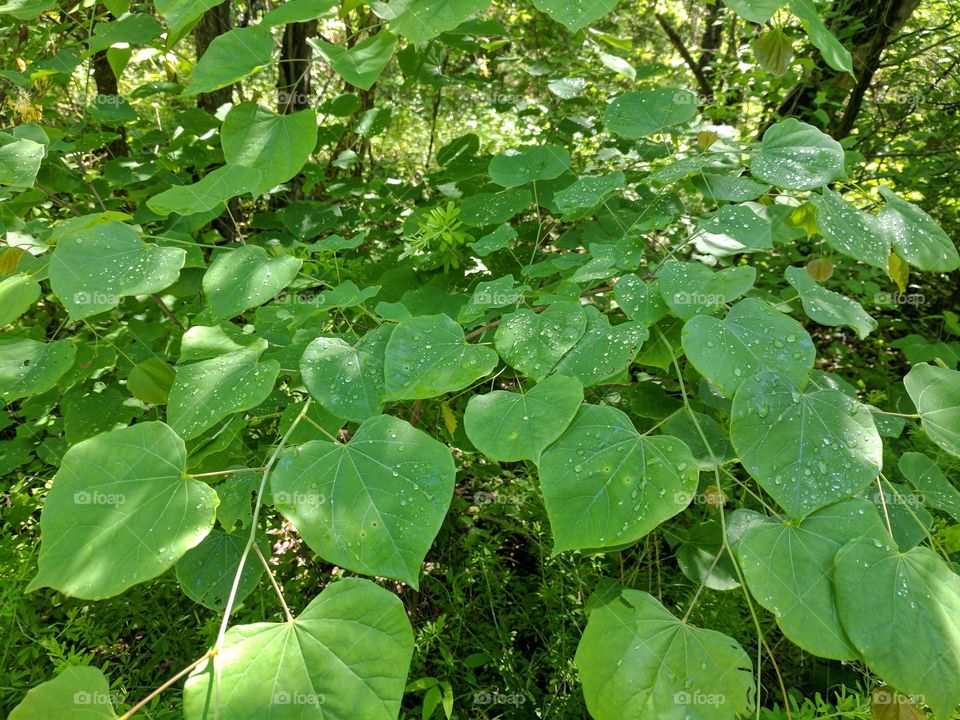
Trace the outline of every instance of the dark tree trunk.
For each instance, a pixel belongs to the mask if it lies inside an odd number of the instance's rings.
[[[285,26],[280,59],[278,66],[277,97],[278,112],[285,114],[308,108],[311,104],[311,87],[310,64],[312,50],[306,39],[317,33],[317,21],[300,23],[290,23]]]
[[[232,28],[231,2],[227,1],[213,7],[203,15],[193,31],[197,59],[201,58],[214,39]],[[198,106],[212,114],[222,105],[231,102],[233,86],[229,86],[207,93],[202,93],[197,96]]]
[[[106,55],[106,51],[99,51],[93,55],[93,78],[96,85],[98,95],[106,96],[119,97],[118,82]],[[126,142],[125,126],[121,125],[113,129],[119,136],[106,145],[106,150],[111,157],[124,157],[128,155],[128,150]]]
[[[776,117],[793,116],[819,127],[839,139],[851,134],[862,107],[864,97],[880,64],[884,51],[918,6],[919,0],[849,0],[838,8],[838,13],[828,25],[834,34],[843,38],[846,45],[851,48],[855,79],[849,75],[830,68],[818,53],[815,66],[805,79],[790,91],[776,110]],[[827,123],[816,112],[818,94],[823,96],[826,107]],[[773,118],[768,121],[763,130],[774,122]]]

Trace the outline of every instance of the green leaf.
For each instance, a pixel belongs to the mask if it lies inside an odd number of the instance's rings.
[[[133,396],[146,403],[155,404],[166,404],[175,376],[173,368],[159,357],[152,357],[135,365],[127,378],[127,389]]]
[[[98,668],[89,666],[71,666],[65,668],[54,678],[28,691],[24,699],[8,716],[8,720],[75,720],[80,717],[84,720],[113,719],[117,718],[112,705],[112,697],[108,680]]]
[[[860,304],[850,298],[824,288],[812,278],[805,268],[795,267],[788,267],[785,273],[786,279],[799,293],[804,311],[809,318],[822,325],[829,326],[848,326],[855,330],[861,340],[878,327],[877,321],[864,310]]]
[[[624,589],[592,610],[575,656],[588,711],[595,720],[651,720],[668,717],[689,717],[701,720],[729,720],[750,714],[753,706],[754,683],[750,658],[735,640],[719,632],[694,627],[676,618],[651,595],[637,590]]]
[[[563,214],[563,221],[575,220],[587,216],[617,192],[626,186],[626,179],[623,173],[615,172],[606,175],[580,177],[572,184],[561,190],[554,195],[554,201],[557,207]]]
[[[244,245],[219,252],[203,276],[202,287],[215,320],[231,318],[268,301],[289,285],[295,278],[302,264],[302,260],[288,255],[270,258],[262,247],[253,245]]]
[[[901,473],[922,496],[924,504],[947,513],[956,521],[960,523],[960,491],[950,483],[938,466],[932,459],[921,453],[913,452],[907,452],[902,455],[897,466]]]
[[[154,0],[154,5],[156,9],[164,18],[170,28],[170,36],[168,40],[168,46],[179,40],[188,29],[208,10],[221,4],[224,0]]]
[[[464,429],[471,442],[488,457],[498,461],[513,462],[526,459],[537,463],[543,450],[561,435],[573,419],[583,399],[583,387],[575,378],[553,375],[529,390],[518,393],[499,391],[473,396],[468,403],[464,416]]]
[[[686,444],[676,438],[666,436],[646,437],[639,434],[626,414],[612,407],[584,404],[571,425],[558,440],[544,451],[540,459],[540,482],[554,538],[553,554],[567,550],[611,548],[640,540],[662,522],[682,511],[694,497],[700,471]]]
[[[766,215],[766,207],[757,203],[748,202],[736,205],[723,205],[717,213],[701,222],[694,236],[698,250],[719,257],[737,254],[752,250],[773,249],[773,239],[771,221]]]
[[[683,124],[694,118],[697,113],[697,97],[686,90],[671,88],[661,88],[655,90],[625,93],[612,101],[604,111],[603,121],[608,130],[621,137],[629,139],[639,139],[661,131],[669,127]]]
[[[700,262],[686,261],[670,261],[663,265],[659,273],[659,286],[662,298],[673,313],[682,319],[687,320],[699,314],[712,312],[733,301],[750,290],[753,286],[756,278],[756,269],[750,266],[743,266],[728,268],[715,272]]]
[[[902,199],[887,187],[881,185],[880,192],[886,201],[886,206],[879,212],[878,219],[881,230],[898,255],[911,265],[923,271],[950,272],[960,267],[960,255],[955,244],[931,216],[915,204]]]
[[[759,372],[774,371],[781,373],[796,385],[803,387],[813,367],[816,352],[811,338],[800,323],[760,300],[747,298],[735,304],[723,320],[703,315],[695,316],[685,323],[681,335],[684,353],[697,370],[720,390],[727,398],[732,398],[743,381]]]
[[[325,560],[356,572],[399,579],[417,588],[421,565],[441,526],[454,492],[455,466],[449,448],[404,421],[384,414],[365,420],[347,444],[315,440],[283,453],[270,480],[276,508],[294,525],[307,544]]]
[[[45,146],[30,139],[18,139],[0,146],[0,185],[12,186],[22,188],[32,187],[46,152]]]
[[[931,440],[952,455],[960,456],[960,372],[954,370],[932,366],[925,362],[914,365],[904,379],[904,384],[907,392],[921,416],[921,425]]]
[[[533,199],[532,194],[525,189],[516,188],[494,193],[480,193],[465,197],[462,202],[460,218],[466,226],[483,227],[491,225],[505,223],[529,206]]]
[[[393,400],[430,398],[463,389],[493,371],[498,361],[497,354],[490,348],[466,343],[462,327],[448,316],[441,314],[415,317],[402,320],[394,330],[387,344],[384,362],[384,370],[386,398]]]
[[[860,210],[843,200],[840,194],[825,187],[821,194],[811,194],[810,201],[817,209],[816,222],[821,233],[829,245],[843,254],[885,271],[887,270],[890,251],[890,240],[882,232],[876,217]]]
[[[317,136],[317,117],[313,109],[287,114],[277,114],[257,104],[249,102],[235,106],[225,117],[221,131],[221,143],[225,159],[228,164],[256,170],[260,177],[258,183],[247,190],[257,196],[295,176],[304,166],[315,148]]]
[[[38,395],[52,388],[61,377],[70,369],[73,364],[77,348],[72,340],[59,340],[47,343],[24,338],[0,338],[0,396],[6,404],[20,398]]]
[[[292,23],[305,22],[310,20],[326,18],[335,16],[339,3],[335,0],[287,0],[275,7],[263,16],[260,24],[265,27],[273,27]]]
[[[71,447],[65,455],[42,509],[39,571],[26,590],[51,587],[68,595],[86,599],[100,599],[117,595],[134,585],[153,579],[170,568],[186,551],[200,543],[212,528],[218,499],[212,488],[185,475],[186,451],[183,441],[166,423],[146,422],[94,436]]]
[[[528,377],[536,381],[544,379],[568,351],[572,349],[583,335],[587,326],[587,316],[582,306],[574,302],[561,301],[552,304],[539,314],[524,308],[503,316],[494,339],[495,348],[504,361]]]
[[[473,15],[480,12],[490,5],[490,0],[410,0],[397,17],[390,22],[390,30],[395,34],[404,36],[412,43],[418,45],[458,26]]]
[[[841,626],[834,597],[832,574],[834,555],[848,542],[863,537],[884,541],[887,537],[886,530],[872,503],[854,498],[817,511],[797,524],[771,517],[751,525],[740,537],[736,550],[747,586],[762,606],[773,613],[784,635],[801,648],[820,657],[842,660],[858,659],[858,653],[850,644]]]
[[[571,166],[571,159],[567,150],[561,147],[548,145],[526,146],[510,150],[493,158],[490,162],[488,170],[491,179],[499,185],[509,188],[517,187],[534,181],[554,179],[563,174]]]
[[[786,3],[786,0],[725,0],[725,4],[743,19],[760,25],[764,24],[773,16],[776,11]]]
[[[335,72],[348,83],[364,90],[369,90],[380,76],[392,57],[396,43],[396,38],[391,32],[381,31],[348,48],[342,48],[318,38],[309,38],[308,42],[330,65]]]
[[[839,143],[816,128],[793,118],[788,118],[769,127],[763,136],[759,150],[752,155],[750,166],[752,174],[759,179],[783,189],[808,190],[820,187],[834,180],[845,177],[844,152]]]
[[[132,13],[124,16],[115,21],[106,23],[101,22],[94,27],[94,31],[88,42],[88,51],[92,54],[118,44],[135,45],[145,45],[162,34],[163,28],[152,15],[145,13]]]
[[[655,279],[648,283],[632,273],[621,276],[614,286],[614,292],[616,300],[628,318],[642,323],[647,326],[651,326],[667,314],[668,310],[661,297],[659,286],[659,282]]]
[[[753,50],[759,64],[773,74],[778,76],[784,74],[790,67],[793,56],[793,42],[780,28],[771,28],[758,34],[753,43]]]
[[[358,720],[392,720],[397,718],[413,651],[413,632],[399,597],[367,580],[348,578],[329,584],[293,622],[257,624],[233,627],[226,633],[223,648],[217,658],[198,667],[187,680],[184,689],[184,713],[187,720],[211,720],[218,718],[284,718],[331,717]],[[219,697],[214,688],[219,675]]]
[[[150,210],[160,215],[175,213],[185,216],[206,213],[215,209],[231,197],[249,193],[259,192],[264,183],[262,170],[238,165],[225,165],[208,173],[194,184],[173,186],[147,200],[147,205]]]
[[[184,91],[184,95],[192,96],[213,91],[233,84],[259,71],[271,63],[274,51],[274,41],[269,30],[261,26],[235,28],[215,37],[199,60],[194,68],[190,83]]]
[[[240,560],[248,539],[248,532],[228,533],[215,529],[199,545],[187,551],[175,566],[177,580],[184,593],[195,602],[216,611],[222,611],[230,594]],[[263,565],[252,554],[246,559],[234,602],[238,604],[256,588],[263,573]],[[270,555],[269,542],[260,542],[261,550],[266,557]]]
[[[606,315],[594,307],[588,305],[585,309],[587,316],[587,326],[583,335],[555,366],[554,373],[575,377],[586,387],[590,387],[627,369],[637,354],[642,344],[649,336],[649,331],[642,322],[627,322],[612,326]]]
[[[144,243],[133,228],[119,221],[99,222],[88,217],[62,222],[57,228],[59,239],[50,261],[50,280],[52,289],[69,313],[71,320],[79,320],[115,308],[122,297],[130,295],[145,295],[162,291],[176,281],[187,256],[183,249]]]
[[[9,15],[15,19],[22,21],[26,21],[33,20],[42,14],[56,8],[58,4],[53,0],[8,0],[0,6],[0,15]]]
[[[383,407],[384,385],[384,358],[387,344],[394,326],[385,324],[368,333],[353,346],[338,338],[319,337],[308,345],[301,358],[300,365],[303,381],[310,393],[320,405],[338,417],[358,422],[380,413]]]
[[[15,321],[34,305],[41,295],[41,289],[39,284],[31,275],[20,273],[0,281],[0,326],[6,325]]]
[[[812,387],[804,391],[787,378],[776,373],[764,372],[744,380],[735,394],[731,412],[731,440],[743,465],[759,483],[791,516],[798,517],[856,493],[877,477],[882,465],[882,442],[867,407],[837,389]]]
[[[569,0],[533,0],[534,6],[565,26],[571,32],[575,32],[588,26],[615,9],[620,0],[596,0],[592,2],[569,2]]]
[[[168,419],[172,427],[186,440],[195,437],[231,414],[252,408],[263,402],[273,389],[279,370],[279,363],[274,360],[258,362],[260,356],[267,347],[267,341],[260,339],[247,348],[211,359],[177,367],[175,380],[169,394],[168,405]]]
[[[510,225],[504,224],[489,234],[485,235],[475,242],[469,245],[478,256],[483,257],[497,251],[509,247],[511,242],[517,237],[517,232]]]
[[[873,671],[901,692],[922,696],[937,718],[949,718],[960,702],[960,579],[936,553],[923,546],[903,553],[872,539],[859,539],[849,543],[839,550],[834,560],[834,580],[839,617],[847,636]]]
[[[827,64],[835,70],[853,75],[852,55],[827,28],[820,16],[812,0],[790,0],[790,10],[799,18],[813,45],[818,48]]]

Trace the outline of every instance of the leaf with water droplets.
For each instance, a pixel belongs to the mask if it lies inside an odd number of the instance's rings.
[[[741,266],[728,268],[715,272],[700,262],[684,261],[671,261],[664,264],[659,273],[659,286],[662,298],[673,313],[686,321],[698,314],[712,312],[725,304],[730,303],[752,289],[756,278],[756,269],[750,266]]]
[[[222,251],[217,255],[204,275],[202,285],[214,317],[218,320],[232,317],[267,302],[291,283],[302,265],[302,260],[286,255],[270,258],[262,247],[251,245],[244,245],[236,248]]]
[[[87,599],[101,599],[119,594],[134,585],[155,578],[173,565],[188,550],[200,543],[213,526],[218,499],[212,488],[185,475],[186,450],[182,439],[165,423],[145,422],[98,435],[72,446],[64,456],[41,513],[41,543],[38,572],[27,591],[49,586],[71,596]]]
[[[636,275],[632,274],[627,274],[621,276],[614,286],[614,292],[617,302],[628,317],[645,325],[651,326],[667,314],[668,309],[662,300],[659,288],[659,284],[656,279],[646,282]]]
[[[750,526],[734,545],[748,588],[760,604],[774,615],[785,636],[800,647],[818,656],[838,660],[852,660],[858,657],[842,629],[838,616],[831,577],[834,557],[840,547],[857,538],[866,537],[883,542],[887,537],[886,530],[873,503],[854,498],[816,511],[797,524],[774,518],[767,518]]]
[[[242,554],[248,540],[249,533],[242,531],[229,534],[215,528],[200,544],[189,550],[175,565],[176,577],[181,589],[191,600],[215,611],[222,611],[230,594]],[[234,601],[238,604],[256,588],[263,573],[263,564],[251,553],[246,559]],[[260,549],[266,558],[270,555],[270,546],[265,536],[258,539]]]
[[[192,672],[183,688],[185,720],[207,720],[237,718],[305,719],[310,718],[349,718],[353,720],[394,720],[398,715],[413,651],[413,632],[401,601],[395,594],[365,579],[347,578],[330,584],[291,622],[268,622],[232,627],[226,633],[221,653]]]
[[[539,314],[525,308],[503,316],[496,333],[494,343],[497,351],[504,361],[528,377],[538,382],[546,377],[566,353],[575,346],[586,330],[587,318],[585,310],[576,302],[561,301],[552,304]]]
[[[879,190],[887,203],[878,215],[880,229],[892,245],[897,254],[909,264],[923,271],[942,272],[950,272],[960,267],[960,255],[954,242],[931,216],[918,206],[901,198],[884,185]]]
[[[620,0],[534,0],[534,6],[565,26],[571,32],[575,32],[588,26],[615,9]]]
[[[526,391],[518,393],[498,391],[472,397],[468,403],[464,417],[464,426],[467,435],[476,447],[488,457],[500,461],[513,462],[526,459],[537,463],[543,450],[561,435],[573,419],[583,399],[583,387],[576,378],[554,375]]]
[[[603,115],[603,122],[607,129],[614,134],[627,139],[640,139],[656,133],[673,126],[684,124],[697,115],[697,97],[688,91],[675,88],[659,88],[652,90],[626,93],[613,100],[607,107]]]
[[[694,497],[699,476],[698,465],[687,446],[679,439],[667,436],[644,437],[639,434],[626,414],[612,407],[584,404],[562,437],[544,451],[540,459],[540,482],[554,538],[554,554],[567,550],[610,548],[638,541],[664,521],[682,511]]]
[[[766,370],[779,372],[790,378],[797,386],[804,386],[812,368],[816,354],[812,340],[800,323],[764,302],[753,298],[745,298],[734,305],[723,320],[704,315],[695,316],[685,323],[681,335],[684,353],[698,371],[720,389],[726,397],[733,398],[741,383],[752,375]]]
[[[10,337],[0,340],[0,396],[6,404],[17,399],[37,395],[50,389],[73,365],[77,349],[72,340],[57,340],[49,343],[23,338]]]
[[[763,372],[744,381],[736,392],[731,409],[731,440],[744,466],[759,483],[791,516],[801,517],[812,511],[855,494],[878,476],[882,465],[882,442],[867,407],[837,390],[812,386],[803,390],[785,376],[772,372]]]
[[[491,179],[499,185],[509,188],[517,187],[535,181],[551,180],[560,176],[570,167],[571,161],[570,155],[564,148],[550,145],[524,146],[507,151],[494,157],[490,162],[488,170]]]
[[[948,480],[934,460],[921,453],[915,452],[907,452],[902,455],[898,464],[898,469],[907,480],[921,495],[924,503],[928,506],[946,512],[955,520],[960,522],[960,491]]]
[[[385,398],[389,400],[430,398],[463,389],[478,379],[492,372],[498,361],[497,353],[490,348],[466,343],[463,328],[448,316],[441,314],[418,316],[402,320],[394,330],[387,344],[384,358]]]
[[[255,343],[241,350],[209,359],[177,367],[175,379],[168,397],[168,419],[172,427],[185,439],[196,437],[230,414],[250,409],[263,402],[273,389],[280,367],[277,361],[258,362],[268,345],[266,340],[258,339]]]
[[[117,221],[103,222],[101,215],[72,218],[60,223],[54,231],[58,243],[50,261],[50,277],[51,287],[70,315],[71,320],[78,320],[115,308],[123,296],[152,294],[165,289],[176,281],[186,258],[185,250],[144,243],[132,227]]]
[[[860,304],[850,298],[825,288],[815,281],[805,269],[797,267],[788,267],[785,273],[786,279],[799,293],[804,311],[809,318],[822,325],[829,326],[848,326],[855,330],[861,340],[878,327],[877,321],[865,311]]]
[[[759,149],[752,156],[750,165],[752,174],[759,179],[784,189],[807,190],[820,187],[845,176],[843,149],[838,142],[811,125],[799,121],[794,118],[789,118],[773,125],[764,133]]]
[[[829,245],[843,254],[883,270],[887,270],[890,251],[890,240],[882,233],[877,217],[858,209],[843,199],[840,194],[825,187],[821,194],[811,194],[810,201],[817,209],[816,218],[817,227]]]
[[[928,436],[938,445],[953,455],[960,456],[960,372],[953,370],[930,365],[924,362],[915,365],[905,377],[903,382],[909,395],[921,416],[921,423]]]
[[[575,377],[586,387],[593,386],[611,378],[626,370],[637,355],[640,348],[649,336],[649,331],[643,323],[634,321],[611,325],[606,315],[593,306],[587,306],[585,310],[587,315],[587,326],[583,335],[555,366],[554,373]]]
[[[835,555],[833,575],[839,618],[845,632],[870,669],[901,692],[922,697],[938,718],[949,718],[960,703],[960,578],[942,558],[929,548],[919,546],[901,554],[890,543],[864,538],[847,543]]]
[[[713,630],[697,628],[675,617],[653,596],[639,590],[621,589],[595,602],[576,652],[575,663],[580,675],[588,711],[595,720],[652,720],[668,717],[694,717],[700,720],[729,720],[751,713],[755,688],[750,658],[734,639]]]
[[[772,226],[765,207],[757,203],[746,202],[735,205],[723,205],[717,213],[701,222],[693,236],[697,248],[700,252],[718,257],[722,257],[757,250],[773,249]]]
[[[275,507],[294,525],[307,544],[325,560],[357,572],[398,579],[418,588],[420,567],[442,523],[452,499],[456,469],[449,448],[404,421],[384,414],[365,420],[347,444],[316,440],[283,452],[270,479]]]

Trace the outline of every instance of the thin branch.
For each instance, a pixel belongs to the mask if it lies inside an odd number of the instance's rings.
[[[695,60],[678,33],[670,24],[668,20],[661,13],[655,13],[655,17],[658,22],[684,61],[695,77],[701,94],[706,98],[713,96],[713,89],[709,81],[703,71],[703,67]]]

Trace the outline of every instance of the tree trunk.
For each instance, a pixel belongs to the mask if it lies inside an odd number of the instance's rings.
[[[106,51],[97,51],[93,57],[93,78],[97,88],[98,95],[119,98],[118,82],[106,55]],[[106,149],[109,155],[114,158],[128,156],[128,151],[126,140],[126,132],[122,124],[112,129],[120,136],[107,144]]]
[[[839,8],[839,12],[828,25],[834,34],[843,38],[846,45],[853,48],[852,55],[855,80],[850,75],[830,68],[818,53],[815,62],[815,66],[805,79],[790,91],[776,110],[776,117],[794,116],[819,127],[839,139],[848,136],[852,131],[862,106],[864,97],[880,64],[884,51],[918,6],[920,0],[850,0]],[[827,119],[826,123],[816,112],[818,95],[823,96]],[[776,120],[772,118],[764,126],[763,131]]]
[[[197,60],[201,58],[214,39],[232,28],[231,2],[227,1],[216,6],[205,12],[193,31]],[[197,96],[198,106],[212,114],[222,105],[231,102],[233,85],[207,93],[202,93]]]
[[[277,101],[278,112],[285,114],[305,109],[311,106],[311,87],[310,64],[312,49],[306,40],[317,32],[317,21],[311,21],[300,23],[290,23],[285,26],[280,59],[278,64]]]

